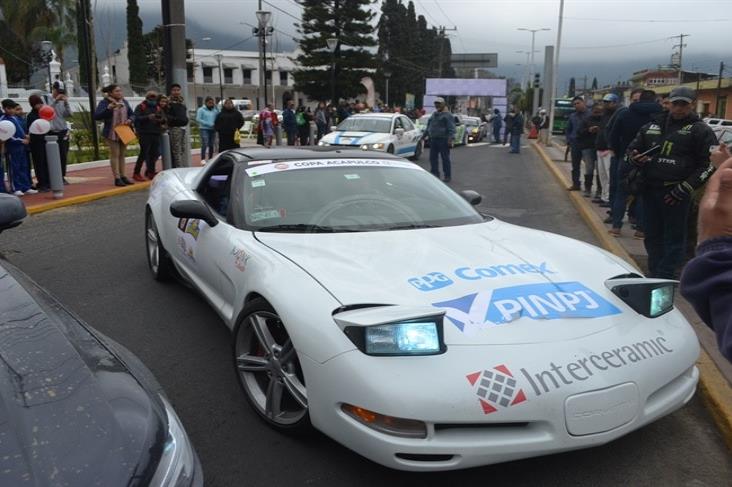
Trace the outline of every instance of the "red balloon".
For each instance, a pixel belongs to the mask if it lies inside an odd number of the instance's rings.
[[[40,118],[44,119],[49,121],[55,118],[56,114],[54,109],[51,106],[45,105],[39,109],[39,114]]]

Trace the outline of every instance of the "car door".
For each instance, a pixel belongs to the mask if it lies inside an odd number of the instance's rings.
[[[394,149],[394,154],[401,154],[405,145],[405,139],[404,134],[401,135],[397,134],[397,130],[404,129],[401,118],[400,116],[396,116],[393,121],[392,130],[392,134]]]
[[[420,143],[421,132],[412,122],[407,116],[400,116],[403,128],[405,128],[403,153],[399,155],[414,155],[418,144]]]
[[[226,312],[227,307],[221,274],[224,254],[232,249],[229,245],[234,228],[230,221],[230,198],[234,168],[234,160],[232,156],[222,155],[208,167],[195,191],[179,194],[175,199],[188,199],[192,197],[204,202],[212,212],[218,222],[214,227],[201,220],[182,218],[178,219],[177,224],[175,249],[171,250],[188,280],[197,287],[215,309],[223,316]]]

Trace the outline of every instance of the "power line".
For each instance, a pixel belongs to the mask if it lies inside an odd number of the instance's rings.
[[[296,20],[301,23],[302,19],[295,16],[285,10],[270,2],[266,0],[262,0],[262,2],[281,12]]]
[[[20,61],[30,66],[33,66],[33,63],[29,62],[24,59],[23,59],[11,51],[5,48],[1,45],[0,46],[0,50],[8,54],[19,61]]]
[[[585,50],[590,49],[620,48],[621,47],[631,47],[639,45],[648,44],[664,41],[667,41],[671,38],[667,37],[656,39],[653,40],[643,41],[625,44],[621,44],[600,46],[563,47],[563,49]]]
[[[425,12],[429,18],[430,18],[433,23],[434,26],[438,26],[439,22],[433,17],[429,10],[425,8],[421,1],[422,0],[417,0],[418,3]]]
[[[565,20],[587,21],[610,22],[635,23],[682,23],[686,24],[691,23],[700,23],[723,22],[730,22],[732,19],[708,19],[690,20],[686,19],[682,20],[667,20],[645,19],[618,19],[596,18],[565,17],[564,17]]]

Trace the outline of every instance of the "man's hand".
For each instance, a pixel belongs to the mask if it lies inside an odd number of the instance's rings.
[[[700,202],[699,213],[699,243],[715,237],[727,237],[732,236],[732,159],[727,159],[709,179],[704,196]]]
[[[710,155],[710,159],[713,165],[718,168],[728,159],[732,157],[732,155],[729,151],[725,143],[721,143]]]
[[[25,145],[29,145],[30,141],[30,137],[27,135],[22,139],[22,143]]]
[[[645,156],[641,156],[639,152],[639,151],[635,149],[631,151],[631,156],[630,154],[631,159],[637,163],[637,164],[642,165],[651,160],[651,157],[646,155]]]
[[[448,143],[449,148],[451,148],[452,149],[454,145],[454,140],[452,139],[450,139]]]
[[[673,206],[685,200],[689,195],[689,193],[682,183],[675,186],[664,196],[664,202],[666,205]]]
[[[598,126],[592,126],[590,127],[589,127],[588,131],[593,134],[598,132],[599,128]]]

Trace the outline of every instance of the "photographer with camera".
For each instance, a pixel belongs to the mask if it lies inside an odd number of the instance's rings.
[[[156,174],[156,163],[160,155],[160,143],[162,128],[165,123],[165,118],[164,113],[158,103],[159,99],[158,92],[151,90],[145,94],[145,100],[138,105],[134,110],[135,118],[135,127],[140,147],[140,155],[143,157],[138,159],[134,169],[133,179],[137,180],[141,179],[140,173],[143,159],[146,166],[144,176],[148,179],[152,180]]]
[[[63,84],[57,81],[54,84],[52,91],[52,100],[49,105],[55,110],[55,117],[50,121],[51,131],[46,135],[54,135],[58,137],[58,143],[60,155],[62,174],[64,180],[64,184],[68,184],[66,177],[67,159],[69,148],[69,132],[66,119],[72,117],[72,111],[69,104],[65,89]]]

